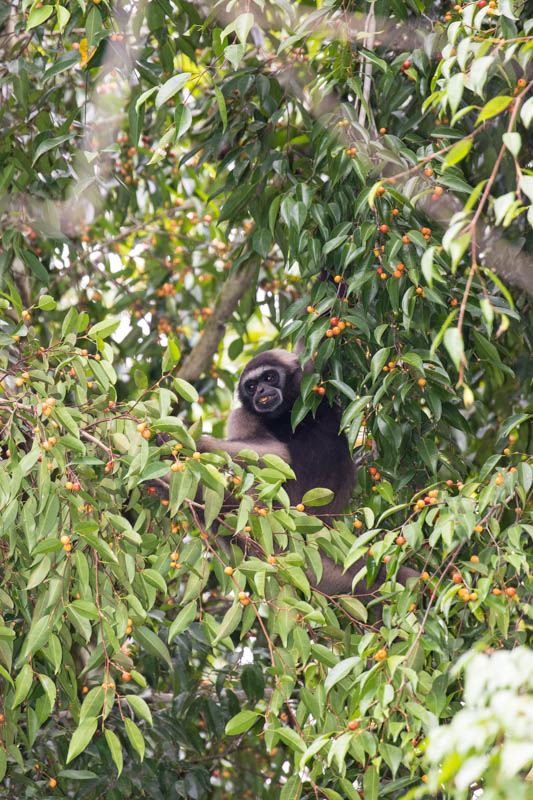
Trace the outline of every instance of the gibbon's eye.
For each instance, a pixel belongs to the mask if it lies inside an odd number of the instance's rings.
[[[264,380],[267,382],[275,385],[277,383],[278,377],[277,373],[273,371],[270,371],[264,374]]]
[[[257,383],[253,381],[246,383],[246,390],[248,394],[252,395],[256,392]]]

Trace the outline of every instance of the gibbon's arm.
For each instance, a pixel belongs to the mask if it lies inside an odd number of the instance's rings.
[[[290,455],[289,448],[270,433],[259,418],[242,407],[233,410],[228,421],[228,438],[220,439],[207,435],[202,435],[197,442],[198,452],[210,452],[216,450],[224,450],[233,460],[241,450],[246,449],[254,450],[260,456],[267,454],[277,455],[290,464]]]
[[[234,460],[240,451],[246,449],[253,450],[260,456],[267,454],[277,455],[286,462],[290,464],[290,456],[288,447],[274,438],[252,439],[248,440],[230,439],[220,439],[207,435],[203,435],[198,439],[196,444],[199,452],[211,452],[217,450],[221,450],[227,453]]]

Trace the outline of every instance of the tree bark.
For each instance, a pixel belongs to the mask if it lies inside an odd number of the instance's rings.
[[[202,334],[177,372],[177,377],[194,382],[208,367],[215,353],[224,334],[226,324],[231,318],[241,298],[250,285],[259,263],[257,257],[251,257],[240,270],[226,279],[219,296],[213,314],[208,318]]]

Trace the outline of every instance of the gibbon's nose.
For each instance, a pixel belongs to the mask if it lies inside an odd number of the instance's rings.
[[[275,398],[275,393],[269,385],[261,383],[257,388],[255,397],[255,401],[263,406],[270,405]]]

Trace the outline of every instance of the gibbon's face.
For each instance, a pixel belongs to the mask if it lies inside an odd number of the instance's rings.
[[[241,378],[239,389],[241,400],[248,409],[261,416],[275,418],[287,410],[284,393],[287,378],[285,370],[271,365],[266,365],[246,371]]]

